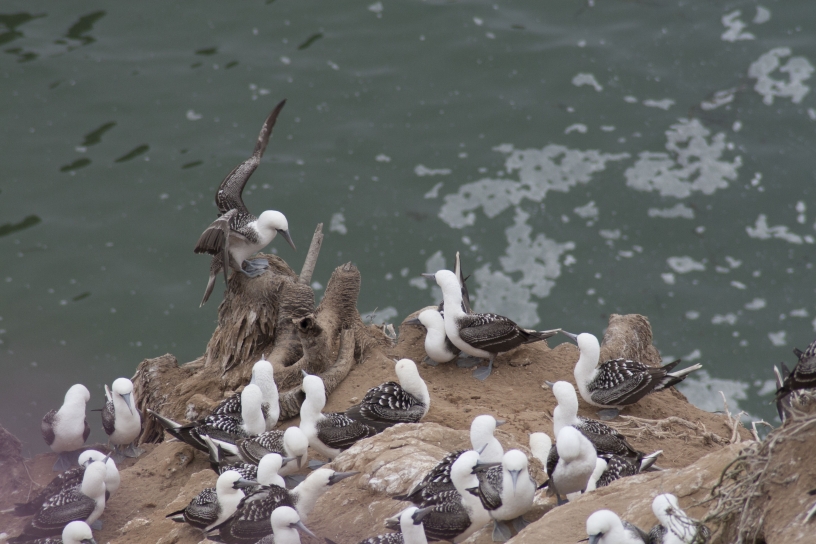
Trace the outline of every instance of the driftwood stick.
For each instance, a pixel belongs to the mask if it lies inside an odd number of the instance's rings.
[[[322,231],[323,223],[318,223],[314,234],[299,277],[299,283],[307,285],[311,284],[312,277],[324,237]]]

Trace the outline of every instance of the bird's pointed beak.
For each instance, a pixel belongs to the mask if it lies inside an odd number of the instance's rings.
[[[431,273],[422,273],[421,276],[427,279],[434,280],[435,282],[435,274]]]
[[[297,465],[298,469],[302,468],[303,460],[303,456],[299,456],[295,459],[297,460]]]
[[[406,325],[418,326],[422,326],[422,324],[418,317],[415,317],[404,321],[403,324]]]
[[[513,487],[513,491],[515,492],[517,486],[517,482],[520,472],[519,470],[511,470],[509,472],[511,476]]]
[[[560,332],[569,338],[574,342],[577,344],[577,335],[569,332],[562,330]]]
[[[235,488],[245,488],[252,487],[260,485],[259,482],[242,478],[236,480],[233,486]]]
[[[131,414],[133,414],[133,410],[132,405],[133,404],[132,399],[132,393],[128,393],[123,395],[122,396],[122,397],[125,401]]]
[[[505,424],[506,422],[507,424],[507,420],[497,419],[496,420],[496,425],[497,427]]]
[[[298,521],[292,524],[292,528],[296,528],[304,533],[309,535],[315,538],[318,538],[315,534],[304,525],[302,521],[298,520]]]
[[[554,387],[554,382],[546,381],[544,381],[544,386],[545,386],[551,389]]]
[[[310,375],[304,370],[302,370],[302,373],[303,377],[306,377]]]
[[[299,459],[301,458],[297,457],[282,457],[282,461],[281,465],[282,467],[286,466],[289,462],[296,460],[298,460],[298,467],[300,466]]]
[[[333,485],[342,480],[349,477],[356,475],[360,473],[359,471],[353,471],[351,472],[336,472],[331,476],[329,478],[329,485]]]
[[[501,464],[500,462],[493,462],[487,463],[477,462],[474,466],[472,470],[472,474],[476,474],[480,472],[483,472],[487,470],[492,467],[497,466]]]
[[[435,506],[430,506],[428,507],[419,509],[412,514],[412,518],[415,524],[420,524],[426,516],[432,512]]]
[[[294,243],[288,230],[281,230],[279,229],[278,231],[281,235],[289,244],[293,249],[293,250],[297,250]]]
[[[90,539],[84,539],[80,541],[81,543],[82,544],[97,544],[96,540],[92,538]]]
[[[599,542],[602,535],[597,534],[591,536],[587,539],[583,539],[582,541],[587,541],[591,544],[596,544]]]

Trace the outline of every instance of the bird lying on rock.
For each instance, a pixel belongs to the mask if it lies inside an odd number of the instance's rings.
[[[330,459],[334,458],[342,451],[350,447],[359,440],[375,435],[377,431],[372,427],[350,418],[343,413],[323,413],[322,410],[326,402],[326,393],[324,384],[320,376],[310,375],[305,373],[301,387],[306,396],[300,410],[300,428],[307,437],[310,446],[322,455]]]
[[[617,416],[620,407],[631,405],[652,393],[661,391],[675,385],[683,380],[690,373],[703,367],[699,363],[678,371],[672,371],[679,364],[680,360],[658,367],[653,367],[640,362],[620,358],[607,361],[599,365],[600,353],[600,344],[594,335],[587,333],[576,334],[561,331],[577,343],[580,353],[574,372],[575,380],[582,398],[589,404],[606,409],[600,412],[602,419],[611,419]]]
[[[589,539],[589,544],[646,544],[649,542],[647,534],[634,525],[626,521],[621,520],[618,515],[610,510],[599,510],[589,516],[586,523],[586,528]]]
[[[362,401],[346,410],[345,415],[375,429],[380,432],[389,427],[399,423],[415,423],[421,420],[428,412],[430,405],[430,395],[426,384],[420,375],[414,362],[409,359],[401,359],[396,363],[395,368],[399,383],[387,382],[373,388],[369,389]]]

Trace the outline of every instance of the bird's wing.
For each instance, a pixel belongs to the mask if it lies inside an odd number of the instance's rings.
[[[490,511],[498,509],[502,506],[501,494],[503,485],[503,473],[501,465],[497,465],[490,468],[483,474],[479,476],[478,496],[486,510]]]
[[[105,405],[101,412],[102,422],[103,427],[107,435],[111,435],[115,430],[115,414],[114,403],[109,399],[105,404]]]
[[[48,499],[30,522],[28,527],[23,531],[29,534],[37,534],[45,536],[52,534],[54,530],[60,531],[71,521],[87,519],[95,509],[96,503],[93,499],[81,493],[79,485],[74,487],[65,489]]]
[[[240,393],[235,393],[221,401],[212,412],[212,414],[241,414],[241,400]]]
[[[659,382],[659,378],[665,375],[665,370],[649,366],[642,363],[621,358],[608,361],[599,366],[595,379],[587,385],[590,395],[595,402],[605,405],[628,405],[636,402],[651,392]]]
[[[259,164],[267,145],[277,118],[287,100],[282,100],[275,108],[266,119],[259,134],[252,156],[233,169],[222,182],[216,194],[215,199],[219,214],[224,214],[233,209],[249,213],[242,199],[242,192],[248,180]]]
[[[457,320],[460,326],[459,333],[462,340],[473,347],[493,353],[499,353],[511,350],[524,342],[528,336],[526,332],[521,329],[510,319],[494,314],[468,314]]]
[[[46,443],[50,446],[54,442],[55,436],[53,425],[57,414],[57,410],[51,410],[42,418],[41,425],[41,432],[44,439]]]
[[[361,439],[376,435],[376,430],[371,427],[360,422],[352,419],[340,413],[323,413],[325,417],[320,420],[317,425],[318,437],[323,443],[330,447],[343,450],[348,448]]]

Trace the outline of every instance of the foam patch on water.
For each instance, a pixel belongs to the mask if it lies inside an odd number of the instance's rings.
[[[368,312],[359,312],[365,322],[377,324],[389,323],[400,314],[397,309],[391,306],[375,310]]]
[[[775,332],[769,332],[768,337],[772,344],[777,347],[781,347],[786,345],[787,341],[786,336],[787,332],[783,330]]]
[[[805,242],[813,244],[815,239],[810,235],[801,236],[790,231],[788,227],[783,225],[769,226],[767,220],[766,214],[760,214],[757,219],[753,227],[747,225],[746,231],[751,238],[760,239],[769,239],[773,238],[780,239],[793,244],[801,244]]]
[[[578,73],[572,80],[572,84],[579,87],[585,85],[592,86],[597,92],[601,92],[604,88],[598,83],[593,74],[589,73]]]
[[[347,234],[348,230],[345,224],[345,218],[343,213],[338,212],[332,215],[329,230],[332,232],[337,232],[342,235]]]
[[[656,208],[650,208],[648,211],[648,217],[673,218],[677,218],[694,219],[695,215],[693,208],[688,207],[681,203],[679,203],[671,208],[660,209]]]
[[[747,400],[748,396],[749,383],[737,380],[714,378],[704,368],[691,374],[676,387],[685,395],[692,404],[701,409],[711,412],[722,411],[724,407],[722,397],[719,392],[722,391],[728,404],[729,411],[733,414],[740,413],[740,402]],[[748,415],[748,419],[755,419]]]
[[[447,168],[442,168],[434,169],[426,167],[422,164],[418,164],[414,169],[415,175],[422,177],[427,176],[444,175],[448,175],[452,173],[452,170]]]
[[[647,99],[643,101],[643,105],[648,107],[652,107],[662,109],[666,111],[675,104],[674,100],[666,98],[666,99],[657,100],[651,99]]]
[[[722,17],[722,24],[728,29],[721,35],[721,39],[724,41],[732,42],[744,40],[754,40],[755,36],[751,33],[742,31],[748,26],[739,18],[741,15],[741,11],[737,10]]]
[[[599,210],[596,205],[594,201],[590,201],[590,202],[583,206],[577,207],[573,210],[575,214],[584,219],[596,219],[599,215]]]
[[[764,54],[756,61],[750,65],[748,72],[750,78],[758,79],[753,89],[763,96],[763,102],[767,105],[772,105],[775,97],[785,98],[790,97],[793,103],[798,104],[808,94],[810,87],[802,83],[810,78],[814,68],[805,57],[791,57],[784,66],[780,67],[782,58],[789,57],[792,53],[790,48],[786,47],[775,48]],[[770,77],[777,69],[788,77],[787,81]]]
[[[502,144],[493,150],[506,154],[505,169],[508,174],[518,174],[518,180],[486,178],[462,185],[455,194],[446,195],[438,217],[455,229],[476,224],[475,210],[481,208],[488,218],[495,217],[512,206],[516,206],[526,199],[535,202],[542,202],[549,191],[567,192],[572,186],[589,183],[594,173],[605,170],[607,161],[618,161],[631,157],[628,153],[611,154],[593,150],[582,151],[552,144],[540,149],[515,150],[512,144]]]
[[[694,271],[704,271],[706,268],[705,263],[696,261],[689,256],[675,257],[669,257],[667,260],[668,265],[676,272],[680,274],[688,273]]]
[[[661,196],[671,196],[677,198],[686,198],[696,191],[709,195],[720,189],[728,188],[728,182],[737,179],[738,171],[742,164],[741,156],[737,156],[730,162],[720,159],[728,146],[724,132],[719,133],[708,139],[711,133],[696,119],[679,119],[678,123],[673,125],[666,132],[667,142],[665,147],[670,153],[644,151],[639,154],[637,162],[625,172],[628,187],[645,192],[658,191]]]

